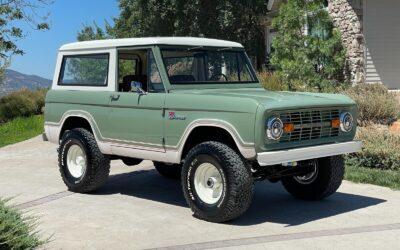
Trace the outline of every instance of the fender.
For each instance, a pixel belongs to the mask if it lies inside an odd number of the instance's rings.
[[[179,153],[179,158],[183,157],[182,156],[183,149],[191,133],[195,128],[202,127],[217,127],[223,129],[230,134],[239,150],[244,157],[249,159],[255,157],[256,153],[254,143],[246,142],[243,140],[233,125],[225,121],[216,119],[199,119],[195,120],[188,125],[180,140],[176,146],[166,146],[166,148],[176,149]]]

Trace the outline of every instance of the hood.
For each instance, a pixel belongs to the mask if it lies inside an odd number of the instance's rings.
[[[271,91],[268,91],[263,88],[250,88],[228,89],[215,89],[193,90],[179,90],[173,92],[198,95],[205,95],[219,97],[235,97],[239,99],[251,99],[256,101],[261,105],[265,106],[266,109],[276,109],[295,108],[312,107],[335,106],[344,106],[355,105],[355,102],[347,96],[340,94],[312,93],[308,92]]]

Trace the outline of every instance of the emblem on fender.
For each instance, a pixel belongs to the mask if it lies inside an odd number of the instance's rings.
[[[175,111],[169,111],[168,114],[169,120],[186,120],[186,116],[181,115],[177,115]]]

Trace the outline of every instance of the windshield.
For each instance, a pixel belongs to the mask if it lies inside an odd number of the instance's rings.
[[[162,49],[162,55],[166,70],[171,84],[193,84],[238,83],[253,83],[257,82],[248,59],[244,51],[236,51],[222,48],[213,50],[209,49],[197,49],[184,48],[180,49]]]

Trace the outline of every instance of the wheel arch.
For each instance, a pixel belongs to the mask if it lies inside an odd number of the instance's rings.
[[[245,143],[242,139],[238,133],[235,128],[230,125],[220,122],[208,122],[204,121],[200,123],[198,122],[193,124],[188,127],[182,139],[182,143],[179,152],[179,158],[183,159],[191,148],[196,145],[203,142],[208,141],[217,141],[226,144],[242,155],[244,158],[251,159],[256,156],[255,148],[253,143]]]
[[[79,115],[71,115],[67,117],[66,117],[63,122],[61,126],[58,138],[60,141],[65,131],[70,130],[76,128],[83,128],[94,134],[94,131],[92,126],[90,122],[86,117]]]
[[[97,124],[93,117],[89,112],[81,110],[70,110],[65,112],[59,122],[53,122],[45,121],[45,130],[47,135],[49,135],[49,141],[55,143],[60,144],[61,139],[65,131],[75,128],[83,128],[89,131],[94,137],[102,153],[110,155],[113,154],[109,145],[101,141],[102,137]]]

